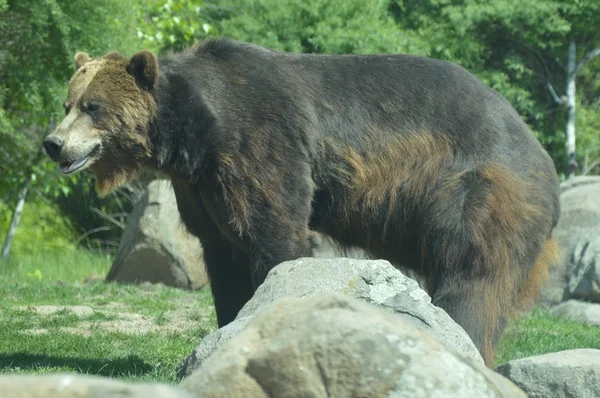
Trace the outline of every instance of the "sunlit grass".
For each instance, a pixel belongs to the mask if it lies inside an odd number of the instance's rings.
[[[63,251],[40,251],[33,247],[29,253],[9,257],[8,262],[0,262],[0,284],[39,282],[45,283],[66,282],[83,282],[86,278],[95,276],[102,277],[108,272],[113,258],[112,254],[108,253],[94,252],[83,249],[70,249]]]
[[[204,336],[217,326],[209,288],[192,292],[160,285],[124,285],[102,281],[113,259],[110,255],[79,250],[69,253],[32,253],[11,258],[8,263],[0,263],[0,374],[35,374],[59,372],[72,372],[134,380],[160,381],[171,383],[177,382],[176,373],[179,362],[192,352]],[[84,305],[94,309],[92,314],[77,315],[66,309],[43,315],[34,310],[41,305]],[[135,334],[136,323],[127,319],[132,315],[148,322],[144,325],[154,325],[155,329]],[[170,329],[173,313],[184,318],[181,328]],[[128,322],[132,322],[131,329],[124,332],[101,326],[128,327]]]
[[[112,255],[78,249],[68,253],[36,253],[34,249],[28,254],[13,258],[7,263],[0,264],[0,373],[21,373],[34,374],[64,371],[128,379],[176,382],[177,365],[197,346],[205,335],[217,327],[209,289],[189,291],[158,285],[121,285],[102,281],[112,262]],[[600,328],[589,326],[550,316],[547,310],[537,309],[528,315],[510,324],[500,343],[497,353],[497,365],[519,358],[576,348],[600,348]],[[119,321],[122,314],[138,314],[148,319],[158,330],[139,334],[103,330],[102,323]],[[60,310],[48,315],[40,315],[33,310],[38,305],[87,305],[95,312],[82,316]],[[169,315],[183,307],[187,305],[186,326],[176,331],[162,332],[171,322]],[[83,333],[72,333],[78,329]]]
[[[600,328],[579,323],[551,316],[547,310],[537,308],[528,315],[510,325],[500,343],[497,353],[497,366],[511,360],[565,350],[581,348],[593,348],[600,349]]]

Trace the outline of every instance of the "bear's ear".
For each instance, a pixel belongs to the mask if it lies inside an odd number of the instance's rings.
[[[158,64],[156,58],[152,52],[145,50],[138,52],[132,56],[129,63],[126,68],[127,72],[133,76],[134,76],[138,84],[143,88],[148,90],[152,90],[158,77]]]
[[[83,65],[91,60],[91,59],[87,53],[83,52],[77,52],[74,58],[75,62],[76,70],[80,69]]]

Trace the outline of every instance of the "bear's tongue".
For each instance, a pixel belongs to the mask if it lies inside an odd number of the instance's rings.
[[[86,163],[90,156],[91,155],[88,155],[84,157],[76,160],[70,163],[64,163],[60,165],[60,169],[61,173],[65,174],[69,174],[75,171],[80,168]]]

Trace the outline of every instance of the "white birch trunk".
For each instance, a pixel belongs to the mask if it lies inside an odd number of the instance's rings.
[[[2,250],[2,260],[7,260],[10,250],[11,244],[15,236],[24,207],[27,194],[31,180],[31,174],[29,174],[26,179],[19,193],[17,206],[13,214],[12,218],[4,243]]]
[[[575,133],[575,117],[576,95],[576,48],[575,41],[571,39],[569,46],[567,72],[566,102],[567,114],[566,139],[566,153],[569,164],[568,167],[568,178],[574,177],[575,167],[572,167],[575,163],[576,138]]]

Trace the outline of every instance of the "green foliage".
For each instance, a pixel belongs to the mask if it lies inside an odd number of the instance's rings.
[[[137,34],[144,42],[146,46],[161,53],[170,50],[176,51],[184,49],[196,40],[205,37],[211,30],[210,25],[202,20],[202,7],[203,1],[197,0],[184,0],[180,1],[166,0],[154,0],[146,3],[142,9],[142,21],[137,29]]]
[[[0,176],[0,197],[9,208],[16,202],[16,194],[27,177],[35,176],[31,190],[59,204],[62,213],[70,217],[77,234],[102,225],[112,228],[93,236],[105,241],[117,241],[120,230],[91,212],[90,207],[100,208],[111,214],[127,212],[129,208],[113,196],[100,201],[92,191],[93,181],[88,174],[62,177],[45,156],[39,157],[40,141],[62,117],[62,104],[73,67],[75,51],[83,50],[95,57],[116,49],[128,55],[144,47],[162,54],[170,50],[179,50],[206,36],[226,36],[266,46],[277,50],[314,53],[413,53],[444,59],[460,64],[507,97],[552,156],[559,171],[565,168],[565,108],[555,103],[546,86],[550,81],[560,96],[564,93],[568,41],[576,41],[578,60],[591,50],[600,46],[600,2],[592,0],[421,0],[308,0],[300,2],[292,0],[161,0],[118,2],[109,0],[0,0]],[[599,58],[584,67],[577,78],[577,159],[581,165],[587,150],[590,164],[600,161],[600,136],[597,132],[600,121],[600,62]]]
[[[58,177],[55,165],[50,164],[46,158],[37,156],[43,138],[63,116],[62,103],[66,95],[67,83],[74,70],[73,56],[77,50],[86,50],[93,54],[103,53],[113,49],[128,50],[127,45],[137,44],[130,40],[122,41],[123,37],[131,36],[128,32],[134,32],[136,14],[132,10],[131,4],[106,0],[79,0],[76,5],[66,0],[37,0],[25,1],[5,1],[0,29],[1,44],[0,63],[0,139],[3,149],[0,153],[3,178],[0,182],[4,190],[16,191],[28,173],[34,172],[38,177],[35,183],[44,185],[42,189],[53,197],[65,192],[66,178]]]
[[[45,253],[58,252],[65,256],[71,255],[76,248],[72,243],[76,237],[71,222],[67,219],[60,216],[57,206],[48,204],[40,200],[32,200],[24,209],[20,224],[11,248],[11,253],[17,258],[21,258],[25,255],[34,252]],[[0,231],[7,231],[12,215],[13,209],[4,202],[0,202]],[[0,237],[4,239],[4,233]]]
[[[580,166],[582,169],[586,151],[588,152],[588,161],[590,168],[593,163],[600,164],[600,141],[598,131],[600,128],[600,101],[588,105],[578,104],[577,125],[577,154],[580,161]],[[593,174],[600,174],[600,165],[597,165],[594,169],[589,171]]]
[[[398,29],[388,10],[389,2],[385,0],[315,0],[303,2],[292,0],[268,0],[256,1],[227,0],[219,2],[220,9],[218,13],[207,10],[207,17],[217,18],[216,27],[219,33],[239,40],[248,41],[282,51],[317,53],[350,53],[401,52],[424,53],[426,49],[424,42],[416,33],[408,29]]]
[[[11,208],[16,202],[17,194],[26,179],[31,178],[30,192],[42,195],[48,200],[54,200],[71,192],[72,184],[94,184],[86,175],[60,176],[55,165],[40,150],[42,140],[63,117],[62,103],[66,97],[67,83],[74,70],[74,54],[80,50],[89,52],[92,56],[115,50],[130,52],[142,43],[135,37],[140,2],[117,2],[110,0],[34,0],[30,1],[2,0],[0,6],[0,172],[0,194],[4,200],[2,206]],[[17,247],[38,237],[30,232],[25,235],[19,233],[15,243]],[[57,211],[54,215],[54,223],[62,225]]]
[[[509,0],[483,2],[474,0],[451,2],[444,0],[425,0],[417,6],[413,2],[398,0],[394,9],[398,24],[414,27],[420,34],[431,38],[433,56],[455,62],[462,65],[477,75],[486,83],[503,94],[508,99],[534,131],[541,142],[551,154],[559,171],[563,171],[566,161],[564,153],[566,112],[553,101],[546,84],[551,82],[559,91],[566,84],[565,77],[568,38],[573,37],[587,47],[600,45],[594,38],[579,31],[578,18],[574,14],[583,8],[590,18],[596,18],[596,24],[600,21],[599,17],[588,10],[592,3],[578,0],[564,1]],[[585,97],[597,99],[597,94],[579,92],[580,98]],[[589,134],[584,130],[578,125],[577,136]]]

